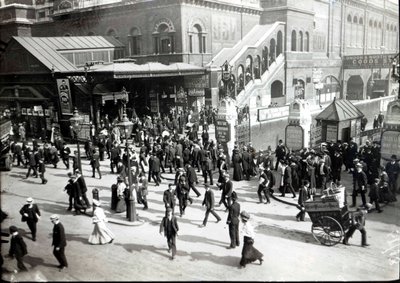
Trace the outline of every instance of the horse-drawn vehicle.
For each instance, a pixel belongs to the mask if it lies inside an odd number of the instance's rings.
[[[349,212],[345,196],[345,187],[341,186],[339,187],[332,187],[326,190],[321,194],[314,195],[312,199],[308,200],[304,203],[305,209],[309,216],[312,222],[312,227],[311,229],[313,237],[320,243],[327,246],[332,246],[340,243],[344,236],[344,234],[349,227],[351,217],[349,217],[350,212]]]

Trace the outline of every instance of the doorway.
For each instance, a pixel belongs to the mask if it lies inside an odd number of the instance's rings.
[[[342,130],[341,141],[344,142],[349,142],[350,140],[350,127],[346,127],[348,128],[343,128]]]

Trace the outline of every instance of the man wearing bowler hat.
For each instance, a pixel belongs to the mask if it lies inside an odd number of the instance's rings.
[[[205,217],[203,221],[202,227],[205,227],[207,223],[208,217],[210,213],[217,219],[217,224],[221,219],[214,209],[215,200],[213,191],[211,190],[209,185],[205,183],[205,187],[206,191],[202,205],[204,206],[205,204],[207,211],[206,209]]]
[[[230,245],[227,249],[232,249],[240,245],[239,232],[239,221],[240,209],[240,205],[237,201],[237,194],[233,190],[232,195],[232,199],[233,203],[229,207],[229,212],[228,217],[226,222],[229,226]]]
[[[388,162],[385,167],[387,173],[389,178],[389,188],[393,195],[397,194],[396,193],[399,189],[400,188],[396,187],[397,178],[400,172],[400,165],[397,161],[397,156],[393,154],[391,157],[391,161]]]
[[[358,163],[355,165],[356,169],[354,177],[355,185],[353,190],[352,199],[352,207],[356,207],[356,198],[358,192],[359,194],[360,192],[364,208],[366,205],[366,197],[365,195],[367,191],[367,186],[368,182],[367,181],[367,177],[364,171],[363,172],[363,167],[361,163]]]
[[[59,263],[59,272],[68,267],[67,258],[66,260],[65,252],[65,248],[67,244],[66,242],[64,226],[62,224],[59,219],[59,217],[57,214],[53,214],[50,218],[51,222],[54,224],[52,238],[53,238],[52,245],[53,247],[54,245],[53,253],[54,257],[55,256]]]

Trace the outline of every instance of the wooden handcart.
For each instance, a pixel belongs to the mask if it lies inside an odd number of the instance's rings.
[[[349,213],[347,204],[345,198],[345,189],[342,185],[341,187],[330,188],[319,195],[315,195],[312,199],[308,200],[304,203],[305,209],[309,216],[312,222],[312,226],[311,229],[313,237],[320,243],[327,246],[333,246],[341,242],[347,229],[349,228]]]

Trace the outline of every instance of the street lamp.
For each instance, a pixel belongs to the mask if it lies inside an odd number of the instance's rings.
[[[122,98],[121,102],[122,102],[124,106],[123,111],[123,116],[121,120],[117,125],[120,129],[120,132],[124,132],[125,139],[125,143],[127,155],[128,178],[129,196],[129,203],[127,206],[127,211],[126,216],[129,221],[133,222],[137,221],[136,209],[135,204],[135,200],[133,194],[133,190],[131,178],[130,154],[128,143],[128,139],[131,135],[133,127],[133,123],[127,118],[126,109],[126,104],[128,101],[128,93],[124,87],[121,92],[122,92]]]
[[[79,144],[79,140],[78,136],[82,128],[83,117],[80,115],[79,114],[77,109],[76,106],[73,112],[73,115],[69,120],[72,128],[75,134],[76,138],[78,155],[78,166],[81,173],[82,175],[83,173],[81,164],[80,149]]]
[[[232,66],[227,62],[227,59],[221,67],[222,75],[222,80],[224,84],[224,94],[226,98],[228,95],[228,84],[231,79],[232,70]]]

